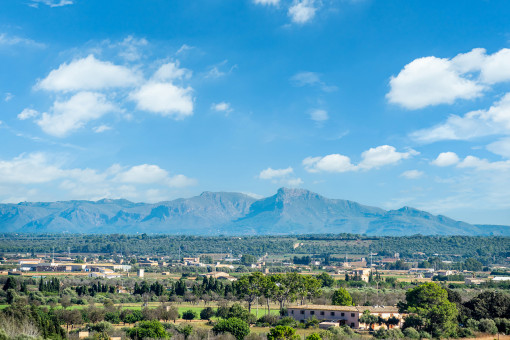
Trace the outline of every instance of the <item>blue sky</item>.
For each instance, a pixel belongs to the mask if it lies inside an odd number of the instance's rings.
[[[0,202],[114,198],[151,202],[196,195],[204,191],[234,191],[269,197],[281,186],[306,188],[332,198],[344,198],[392,210],[407,205],[473,223],[510,224],[510,4],[506,1],[449,1],[445,2],[362,0],[201,0],[185,1],[13,0],[0,2]]]

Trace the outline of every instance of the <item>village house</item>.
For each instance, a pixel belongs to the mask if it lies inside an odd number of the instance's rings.
[[[345,306],[323,305],[301,305],[299,306],[292,306],[287,308],[287,315],[300,322],[304,322],[310,318],[315,317],[320,321],[330,325],[334,324],[338,326],[348,326],[354,329],[368,329],[368,325],[361,323],[360,319],[364,311],[368,310],[373,315],[379,316],[383,319],[387,320],[391,318],[396,318],[399,322],[395,325],[389,325],[390,328],[402,326],[404,315],[399,312],[397,307],[389,306]],[[371,327],[374,329],[378,329],[382,327],[388,327],[384,324],[380,325],[378,324]]]

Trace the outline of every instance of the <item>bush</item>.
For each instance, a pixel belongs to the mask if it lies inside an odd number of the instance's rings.
[[[238,318],[233,317],[228,319],[220,320],[212,329],[215,334],[223,333],[227,332],[231,334],[238,340],[244,339],[250,332],[249,324],[242,320]]]
[[[421,339],[432,339],[432,338],[431,334],[427,333],[429,332],[421,331],[420,334]]]
[[[165,339],[169,338],[169,336],[160,322],[156,320],[150,321],[142,321],[138,323],[137,327],[132,328],[127,330],[127,335],[133,339],[142,339],[146,338],[159,339]]]
[[[374,333],[374,337],[380,339],[400,339],[404,338],[404,335],[400,329],[393,329],[387,330],[382,328],[380,329],[375,331]]]
[[[510,334],[510,320],[505,318],[498,318],[494,319],[497,329],[498,327],[498,332],[501,333],[508,335]]]
[[[474,319],[468,319],[466,322],[466,327],[472,330],[477,331],[479,330],[479,321],[478,321]]]
[[[200,319],[205,320],[210,320],[215,314],[214,310],[210,307],[208,307],[203,309],[202,309],[200,313]]]
[[[185,320],[192,320],[196,318],[197,316],[197,314],[192,310],[188,310],[184,312],[183,311],[182,318]]]
[[[294,318],[290,317],[284,317],[279,320],[276,324],[282,326],[296,327],[298,323]]]
[[[495,334],[499,331],[498,330],[494,321],[495,320],[489,319],[481,319],[479,325],[479,330],[482,332],[491,334]]]
[[[458,337],[463,338],[472,337],[474,336],[473,331],[469,328],[460,328],[458,332]]]
[[[406,338],[415,339],[420,339],[420,335],[418,331],[415,329],[411,327],[407,327],[409,328],[404,329],[403,334],[404,334]]]
[[[320,335],[316,333],[314,333],[310,334],[310,335],[306,337],[306,340],[322,340],[321,336]]]
[[[275,327],[270,329],[270,331],[266,338],[269,340],[296,340],[301,339],[299,335],[295,334],[295,330],[291,327],[285,326],[277,326]]]
[[[317,328],[319,324],[319,320],[318,320],[315,316],[315,315],[310,318],[306,320],[305,324],[305,328]]]
[[[259,327],[267,327],[277,325],[275,324],[279,321],[277,316],[275,315],[267,314],[258,319],[256,325]]]

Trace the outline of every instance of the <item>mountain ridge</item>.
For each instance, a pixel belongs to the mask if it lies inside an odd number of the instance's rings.
[[[54,232],[87,233],[135,233],[139,232],[169,234],[212,235],[218,234],[233,235],[263,235],[325,233],[350,233],[383,236],[401,236],[418,234],[427,235],[493,235],[510,236],[510,226],[474,225],[406,206],[395,210],[386,210],[343,199],[331,199],[305,189],[279,188],[274,196],[257,199],[243,193],[227,192],[204,192],[197,196],[153,203],[138,203],[123,199],[103,199],[96,201],[79,200],[48,202],[23,202],[16,204],[0,204],[0,225],[4,232],[23,232],[27,233]]]

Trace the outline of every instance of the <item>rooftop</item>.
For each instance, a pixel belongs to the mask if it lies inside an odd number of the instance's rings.
[[[300,305],[296,306],[289,306],[288,309],[297,309],[316,310],[339,311],[346,311],[359,312],[363,313],[365,310],[369,310],[372,313],[380,313],[384,312],[391,313],[399,313],[398,308],[394,306],[348,306],[326,305]]]

